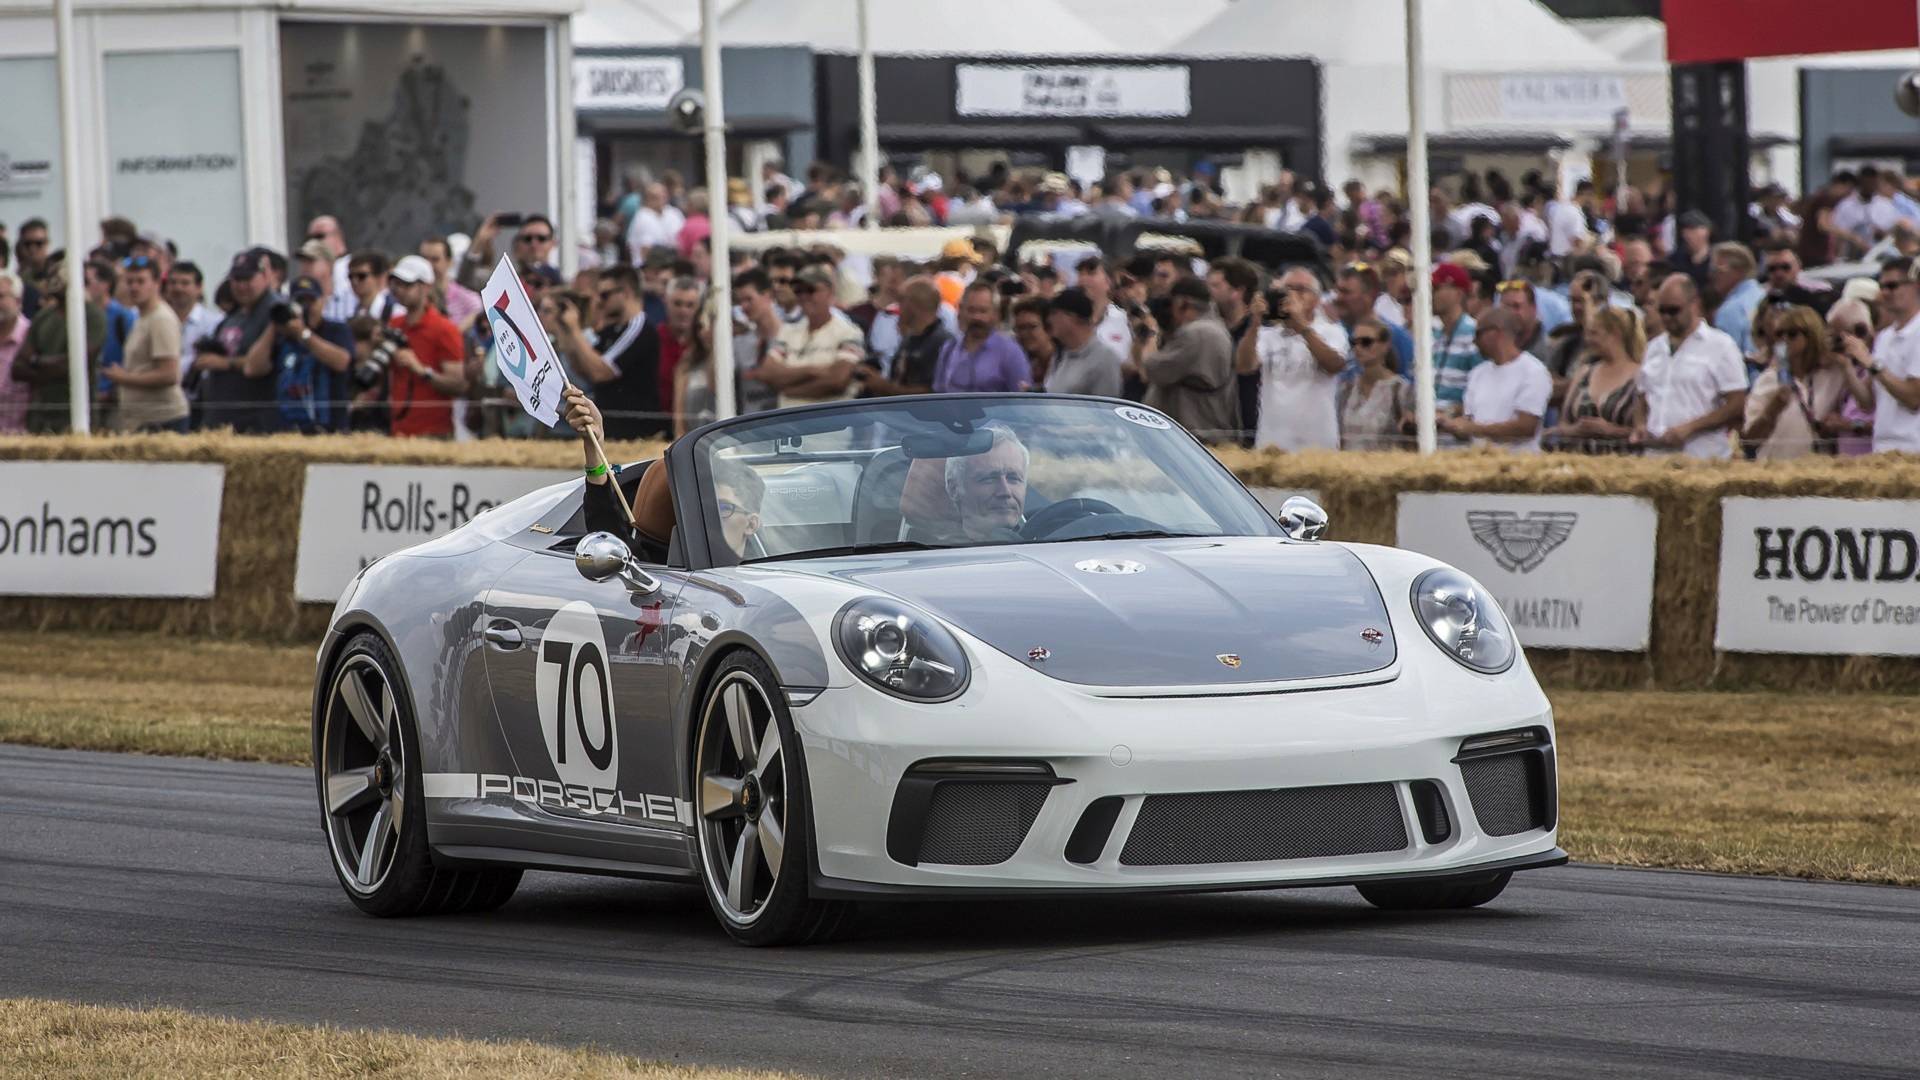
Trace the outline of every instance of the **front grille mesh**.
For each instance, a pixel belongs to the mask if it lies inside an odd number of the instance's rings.
[[[1536,753],[1510,753],[1462,761],[1460,766],[1470,800],[1481,829],[1489,835],[1504,836],[1546,827],[1543,794],[1536,791]]]
[[[1402,850],[1409,844],[1396,789],[1392,782],[1301,788],[1152,795],[1145,798],[1121,853],[1122,864],[1142,866],[1187,865],[1317,858]]]
[[[1016,852],[1037,817],[1049,791],[1050,784],[1029,782],[948,781],[939,784],[932,793],[918,856],[920,862],[955,865],[988,865],[1004,862]]]

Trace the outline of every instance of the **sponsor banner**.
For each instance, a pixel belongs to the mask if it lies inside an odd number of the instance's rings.
[[[1469,494],[1408,494],[1398,496],[1397,545],[1438,558],[1470,574],[1495,595],[1524,645],[1534,647],[1642,651],[1649,647],[1657,514],[1649,500],[1626,496]]]
[[[209,597],[214,593],[224,473],[223,465],[37,461],[0,463],[0,595],[167,597]]]
[[[575,105],[580,110],[618,109],[648,111],[664,111],[675,94],[685,87],[684,61],[680,56],[576,56],[572,64]]]
[[[957,115],[1047,118],[1070,117],[1187,117],[1191,109],[1189,68],[1185,65],[997,65],[959,64],[956,69],[956,109]]]
[[[1853,655],[1920,655],[1920,501],[1737,497],[1722,499],[1722,526],[1716,647],[1728,651]]]
[[[307,466],[302,504],[295,583],[297,600],[333,602],[357,572],[378,557],[419,544],[464,525],[483,511],[579,473],[565,470],[391,466],[352,464],[315,464]]]

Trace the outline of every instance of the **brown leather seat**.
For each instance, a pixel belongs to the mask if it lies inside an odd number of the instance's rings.
[[[645,538],[664,546],[668,544],[676,522],[676,514],[666,460],[664,456],[645,471],[635,491],[633,509],[637,531]]]

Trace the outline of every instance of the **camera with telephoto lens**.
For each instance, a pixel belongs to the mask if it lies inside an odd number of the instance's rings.
[[[292,304],[288,302],[282,301],[272,305],[269,310],[270,321],[278,325],[284,325],[288,323],[294,318],[295,310]]]
[[[365,359],[353,368],[354,379],[361,387],[369,387],[380,381],[386,374],[397,351],[408,346],[408,340],[403,331],[390,327],[383,327],[372,338],[373,343]]]

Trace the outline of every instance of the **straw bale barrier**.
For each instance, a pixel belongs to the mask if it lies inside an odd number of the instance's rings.
[[[1920,663],[1910,658],[1786,656],[1718,653],[1714,648],[1722,496],[1817,496],[1865,499],[1920,499],[1920,459],[1902,456],[1764,464],[1551,455],[1524,457],[1490,452],[1452,453],[1424,459],[1397,453],[1282,453],[1224,450],[1220,459],[1249,486],[1316,489],[1323,497],[1333,539],[1385,544],[1395,541],[1397,497],[1402,492],[1614,494],[1647,497],[1659,514],[1651,649],[1646,654],[1532,649],[1528,654],[1544,679],[1561,686],[1591,687],[1920,689]],[[0,597],[0,616],[8,626],[48,629],[131,630],[282,641],[315,640],[325,625],[327,606],[294,601],[293,580],[305,465],[316,462],[577,468],[581,454],[573,441],[489,441],[449,444],[360,436],[254,438],[214,433],[178,436],[0,438],[0,460],[186,461],[226,464],[216,595],[206,600]],[[613,443],[608,452],[618,461],[658,456],[659,444]]]

